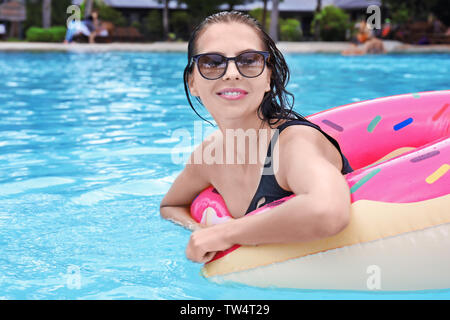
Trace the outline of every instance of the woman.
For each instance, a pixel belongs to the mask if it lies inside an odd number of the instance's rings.
[[[338,143],[319,128],[289,108],[287,95],[293,96],[284,89],[289,79],[289,70],[283,57],[273,41],[251,17],[238,12],[222,12],[209,17],[194,30],[188,45],[188,64],[184,73],[185,88],[189,103],[193,109],[189,93],[196,98],[211,114],[219,128],[193,151],[184,169],[179,175],[161,202],[160,209],[162,217],[194,229],[185,253],[189,259],[196,262],[207,262],[219,251],[225,250],[235,244],[251,245],[308,241],[333,235],[341,231],[348,224],[350,209],[350,195],[348,186],[342,174],[352,171],[340,149]],[[231,215],[235,218],[225,223],[205,228],[190,217],[189,206],[197,194],[211,184],[222,195]],[[211,149],[211,144],[220,145],[225,150],[223,158],[238,159],[237,163],[214,163],[198,160],[205,156],[204,150]],[[240,218],[257,207],[292,194],[298,195],[263,214]],[[258,132],[257,139],[242,147],[232,148],[234,137],[227,134],[231,132]],[[264,163],[251,163],[249,151],[260,145],[268,153]]]

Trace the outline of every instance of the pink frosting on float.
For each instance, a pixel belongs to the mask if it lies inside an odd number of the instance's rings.
[[[200,223],[204,222],[207,218],[203,215],[206,214],[205,209],[212,208],[215,212],[216,217],[215,221],[225,221],[221,218],[227,217],[231,217],[229,213],[226,205],[221,195],[212,187],[208,187],[197,196],[193,201],[190,208],[191,214],[195,221]]]
[[[439,139],[450,135],[450,90],[436,91],[399,95],[358,102],[330,109],[308,116],[307,119],[317,124],[327,133],[338,141],[343,152],[354,170],[370,165],[392,151],[402,147],[412,147],[417,148]]]
[[[447,195],[449,193],[450,179],[450,173],[446,172],[450,159],[450,138],[444,137],[426,145],[389,160],[367,168],[360,169],[346,175],[346,179],[351,191],[351,198],[352,202],[360,200],[369,200],[394,203],[405,203],[422,201]],[[433,174],[438,178],[432,182]],[[365,183],[364,180],[369,178]]]

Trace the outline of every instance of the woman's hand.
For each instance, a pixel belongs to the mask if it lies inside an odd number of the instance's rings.
[[[205,263],[211,260],[218,251],[222,251],[228,249],[234,245],[227,239],[227,232],[229,223],[227,223],[216,225],[209,227],[196,230],[192,233],[188,244],[186,250],[186,255],[188,259],[194,262]]]

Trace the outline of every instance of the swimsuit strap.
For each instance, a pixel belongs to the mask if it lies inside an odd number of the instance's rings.
[[[317,125],[305,119],[292,119],[294,120],[289,120],[278,126],[274,135],[273,135],[269,144],[268,150],[259,184],[254,196],[251,201],[246,213],[246,214],[254,210],[263,205],[282,198],[294,194],[291,192],[283,189],[277,182],[273,171],[272,160],[272,146],[274,146],[279,136],[284,129],[292,125],[307,125],[315,128],[324,134],[333,145],[337,148],[341,155],[343,163],[343,167],[341,173],[344,174],[354,171],[350,166],[348,161],[342,153],[337,141],[326,133]],[[260,203],[262,198],[264,201]]]
[[[275,134],[273,138],[269,145],[268,155],[271,155],[271,145],[273,141],[273,145],[277,141],[278,137],[284,129],[292,125],[306,125],[314,128],[320,131],[336,148],[339,152],[341,156],[343,165],[341,172],[342,174],[346,174],[353,171],[353,170],[349,163],[347,158],[343,154],[341,150],[340,146],[336,139],[335,139],[321,129],[320,126],[305,119],[296,119],[292,120],[289,120],[277,127],[278,130],[278,134]]]

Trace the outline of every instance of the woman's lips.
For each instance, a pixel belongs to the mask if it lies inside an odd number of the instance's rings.
[[[236,88],[227,88],[218,92],[217,95],[227,100],[236,100],[244,98],[248,93],[248,92],[242,89]]]

